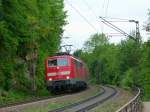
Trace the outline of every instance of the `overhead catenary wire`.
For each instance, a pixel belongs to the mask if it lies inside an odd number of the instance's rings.
[[[115,30],[126,36],[127,36],[132,39],[135,40],[135,38],[125,32],[121,29],[119,28],[107,21],[102,17],[100,17],[103,21],[102,22],[106,25]]]
[[[126,36],[131,36],[129,35],[123,31],[118,28],[115,27],[111,24],[107,23],[103,21],[102,22],[106,25],[119,32],[122,34],[124,34]]]
[[[122,34],[122,32],[109,24],[103,21],[102,20],[103,23],[116,31]],[[125,36],[127,36],[126,33]]]
[[[114,19],[118,20],[122,20],[129,21],[129,19],[116,18],[112,17],[107,17],[109,16],[105,17],[107,16],[102,16],[102,18]]]
[[[118,23],[123,23],[124,22],[125,23],[131,22],[136,20],[132,20],[132,19],[122,19],[122,18],[114,18],[114,17],[109,17],[108,16],[106,17],[105,15],[104,17],[100,17],[104,19],[106,18],[109,19],[108,22],[112,25],[114,24],[111,24],[111,22],[116,22],[117,23],[118,22]],[[126,32],[122,33],[125,34],[125,36],[127,36],[133,39],[134,40],[136,39],[132,36],[128,34]],[[105,24],[104,22],[106,21],[103,22],[103,21],[100,21]],[[108,24],[107,26],[111,27]],[[117,27],[118,28],[118,27]],[[117,31],[117,30],[116,31]],[[123,31],[123,30],[122,30]],[[120,33],[121,33],[121,32]],[[126,34],[125,33],[126,33]],[[127,34],[127,35],[126,35]]]
[[[120,22],[120,23],[123,22],[121,23],[126,22],[130,22],[128,21],[123,20],[125,21],[121,20],[118,20],[120,21],[108,21],[111,22],[117,22],[115,23]]]
[[[128,36],[128,34],[123,31],[112,24],[108,22],[106,22],[106,20],[101,17],[100,18],[104,20],[102,22],[106,25],[119,32],[122,34],[122,33],[126,36]]]
[[[98,21],[98,17],[99,17],[92,8],[87,1],[88,0],[82,0],[82,1],[92,14],[94,16],[96,17],[94,18],[97,18]],[[98,22],[98,24],[101,29],[101,26]]]
[[[94,26],[94,25],[89,22],[87,18],[86,20],[86,16],[85,18],[78,9],[71,4],[73,3],[71,3],[67,0],[66,1],[66,3],[74,9],[83,19],[88,25],[89,23],[89,27],[90,25],[92,29],[93,27],[93,31],[94,29],[97,33],[97,30]]]
[[[91,7],[87,2],[86,0],[82,0],[83,2],[89,10],[90,11],[91,11],[93,15],[97,18],[98,17]]]

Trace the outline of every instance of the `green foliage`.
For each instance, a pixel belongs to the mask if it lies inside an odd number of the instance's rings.
[[[76,57],[80,57],[82,52],[82,50],[77,50],[72,54]]]
[[[133,87],[134,82],[133,79],[135,74],[134,70],[130,68],[130,69],[125,72],[125,75],[122,81],[122,84],[123,88],[127,89],[131,89],[128,87]]]
[[[100,83],[118,85],[122,86],[124,88],[129,89],[133,87],[137,86],[144,90],[144,99],[150,99],[149,94],[150,94],[149,90],[150,80],[149,73],[150,75],[150,41],[142,43],[138,43],[133,40],[129,38],[120,42],[120,43],[115,45],[110,43],[109,44],[108,38],[103,34],[95,34],[91,36],[89,40],[85,42],[83,49],[84,50],[79,50],[74,53],[74,54],[78,56],[86,62],[88,66],[90,73],[90,78],[92,83]]]
[[[83,50],[84,49],[86,51],[90,51],[88,52],[93,51],[93,48],[94,50],[97,46],[101,46],[109,44],[108,43],[108,37],[105,36],[105,34],[101,34],[95,33],[97,34],[92,35],[89,40],[85,42]]]
[[[13,89],[25,91],[29,91],[31,89],[31,85],[33,81],[30,72],[32,65],[35,65],[36,74],[34,76],[37,89],[45,88],[44,79],[44,61],[47,56],[51,55],[57,51],[59,47],[61,41],[61,37],[63,32],[63,27],[66,23],[65,20],[66,16],[66,12],[63,10],[64,8],[63,0],[22,0],[24,1],[16,0],[0,0],[0,78],[1,88],[7,91]],[[34,54],[35,56],[37,58],[34,58]]]
[[[149,94],[150,86],[149,87],[150,83],[150,41],[143,43],[142,48],[140,63],[140,67],[139,68],[140,70],[138,74],[138,84],[142,89],[143,87],[144,92],[143,90],[144,94],[144,99],[150,100],[150,94],[149,96],[150,92]]]
[[[144,88],[144,100],[149,101],[150,101],[150,84],[145,85],[143,86]]]
[[[28,92],[18,90],[14,90],[6,91],[0,89],[0,105],[4,105],[11,104],[17,102],[28,101],[36,98],[48,96],[51,94],[47,91],[46,90],[44,87],[43,89],[35,91],[37,92],[33,94],[28,94]]]
[[[104,34],[94,34],[96,35],[92,35],[90,39],[86,42],[85,43],[84,50],[81,54],[81,58],[86,62],[87,62],[90,72],[92,80],[92,82],[100,83],[107,83],[109,82],[113,84],[117,84],[118,82],[118,76],[119,76],[117,71],[119,70],[119,67],[115,65],[120,63],[118,61],[119,57],[118,56],[119,51],[118,53],[118,49],[119,50],[114,44],[109,44],[108,39]],[[118,57],[118,59],[117,58],[115,57]]]
[[[122,41],[119,46],[120,50],[120,56],[122,61],[121,64],[121,71],[125,72],[126,71],[130,68],[135,67],[139,64],[139,54],[140,50],[141,49],[137,48],[137,45],[135,41],[131,39],[127,39],[126,41]]]
[[[148,41],[143,43],[141,49],[141,54],[140,65],[139,64],[140,68],[139,66],[140,72],[138,74],[138,83],[141,88],[143,88],[144,96],[144,100],[150,101],[150,37]],[[145,26],[144,27],[147,32],[150,32],[150,10],[148,10],[148,19]]]
[[[81,52],[81,58],[86,62],[87,62],[90,72],[91,76],[90,77],[92,78],[92,82],[101,83],[99,82],[103,83],[118,84],[119,76],[119,69],[120,61],[118,61],[119,57],[119,49],[113,44],[109,44],[108,37],[107,37],[103,34],[94,34],[96,35],[92,35],[90,39],[86,42],[85,43],[84,50],[82,54]]]

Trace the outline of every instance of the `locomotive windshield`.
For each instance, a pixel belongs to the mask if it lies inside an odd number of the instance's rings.
[[[48,60],[48,67],[59,66],[68,66],[68,62],[67,58],[60,58],[56,59],[52,59]]]

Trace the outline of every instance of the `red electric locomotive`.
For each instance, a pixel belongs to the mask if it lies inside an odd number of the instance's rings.
[[[47,88],[48,90],[53,92],[60,91],[65,91],[67,90],[72,91],[86,88],[87,86],[87,85],[86,81],[88,76],[88,72],[86,68],[84,63],[80,60],[76,58],[73,57],[73,56],[66,53],[61,53],[57,55],[52,57],[48,57],[46,60],[45,65],[45,72]]]

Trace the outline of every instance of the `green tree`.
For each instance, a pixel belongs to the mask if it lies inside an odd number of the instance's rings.
[[[132,88],[134,84],[133,80],[135,73],[135,71],[131,68],[129,69],[128,69],[125,73],[124,77],[121,83],[122,83],[122,87],[126,89],[130,89],[131,86]]]
[[[120,62],[118,61],[119,57],[119,49],[114,44],[110,44],[108,40],[110,39],[103,34],[95,34],[90,37],[90,39],[86,42],[85,42],[84,46],[84,50],[81,56],[81,58],[87,62],[90,71],[91,77],[94,82],[101,83],[118,84],[119,82],[119,66]]]
[[[61,41],[61,37],[63,32],[63,27],[66,23],[65,20],[66,16],[66,12],[64,11],[64,7],[63,0],[22,0],[24,1],[16,0],[0,0],[0,57],[0,74],[1,78],[0,81],[2,84],[4,89],[8,90],[13,87],[20,89],[28,89],[31,87],[32,91],[36,89],[36,86],[43,88],[44,84],[44,60],[47,56],[51,55],[58,50]]]
[[[140,72],[138,74],[138,84],[142,89],[143,87],[144,93],[144,99],[149,100],[150,100],[150,41],[146,42],[145,41],[143,45],[142,46],[142,55],[140,61]]]

